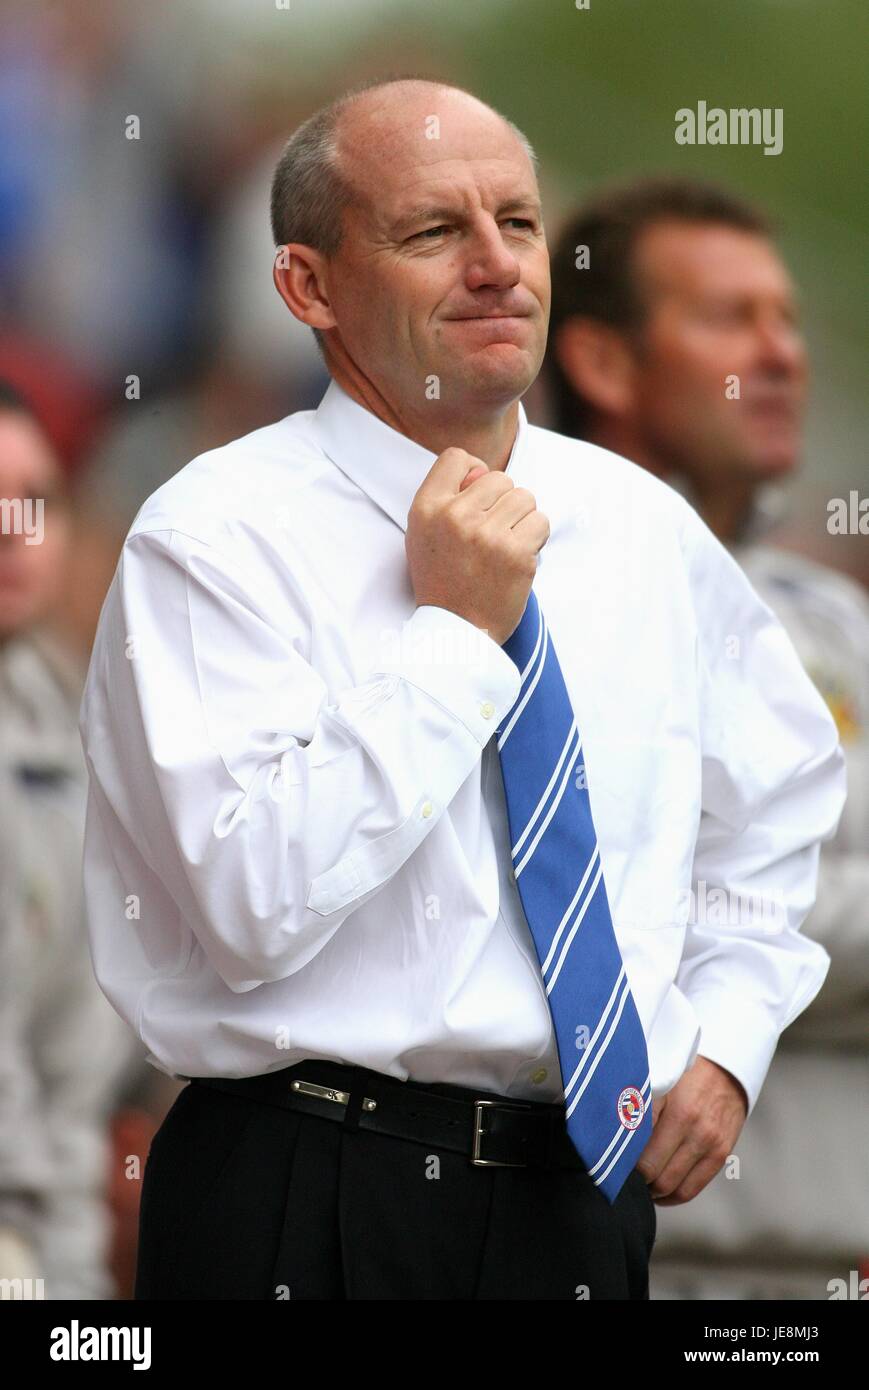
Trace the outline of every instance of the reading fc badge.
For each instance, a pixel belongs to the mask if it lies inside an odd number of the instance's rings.
[[[644,1104],[640,1092],[634,1087],[629,1086],[623,1089],[618,1098],[617,1111],[620,1122],[627,1130],[634,1130],[639,1126],[644,1116]]]

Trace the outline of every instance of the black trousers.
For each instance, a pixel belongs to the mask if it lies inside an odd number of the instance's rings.
[[[636,1300],[649,1298],[648,1268],[656,1233],[656,1208],[642,1176],[635,1168],[611,1205],[583,1170],[475,1167],[465,1155],[363,1130],[349,1130],[321,1118],[191,1083],[177,1097],[152,1141],[143,1178],[135,1300]]]

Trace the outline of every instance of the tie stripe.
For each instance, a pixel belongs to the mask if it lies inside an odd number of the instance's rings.
[[[562,770],[564,761],[571,749],[574,741],[574,736],[578,740],[578,732],[574,721],[572,725],[558,762],[547,787],[525,829],[512,849],[514,860],[547,803],[552,789]],[[579,745],[575,751],[579,752]]]
[[[547,994],[549,994],[557,981],[559,975],[575,936],[590,906],[602,876],[602,866],[598,863],[596,875],[582,905],[579,913],[568,937],[563,947],[554,973],[547,986]],[[589,870],[593,867],[589,864]]]
[[[545,818],[537,831],[533,840],[522,860],[515,867],[515,872],[517,876],[522,872],[532,857],[534,852],[558,809],[569,779],[572,768],[570,762],[564,773],[557,793],[548,810]],[[576,746],[578,753],[580,745]]]
[[[503,646],[521,672],[520,692],[498,733],[497,745],[502,769],[516,883],[538,955],[552,1015],[561,1066],[568,1132],[596,1186],[613,1203],[651,1135],[650,1076],[645,1038],[614,933],[582,761],[581,738],[545,618],[532,590],[520,625]]]
[[[596,845],[595,850],[587,866],[584,874],[567,910],[564,914],[554,935],[547,956],[540,966],[545,977],[549,969],[554,952],[557,948],[570,915],[584,891],[590,875],[594,869],[598,852]]]

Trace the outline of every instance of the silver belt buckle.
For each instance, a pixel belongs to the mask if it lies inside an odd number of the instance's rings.
[[[521,1110],[527,1112],[531,1109],[530,1105],[519,1103],[511,1103],[487,1100],[475,1100],[474,1105],[474,1124],[471,1163],[477,1166],[493,1166],[524,1167],[529,1165],[523,1162],[512,1163],[481,1158],[480,1153],[481,1141],[484,1137],[483,1122],[483,1107],[495,1107],[503,1109]]]

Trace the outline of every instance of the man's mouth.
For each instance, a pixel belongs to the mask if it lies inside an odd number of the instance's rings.
[[[745,405],[750,412],[760,417],[766,417],[787,420],[797,419],[798,413],[798,403],[793,397],[778,396],[757,396],[746,400]]]

